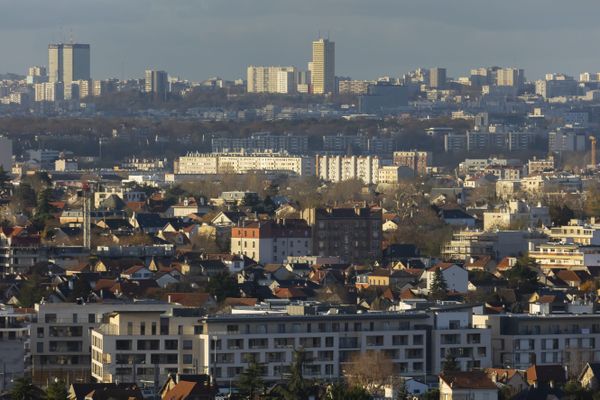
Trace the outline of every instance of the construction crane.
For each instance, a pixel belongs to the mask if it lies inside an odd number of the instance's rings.
[[[597,164],[596,161],[596,139],[594,136],[590,136],[589,139],[591,143],[591,156],[590,165],[591,163],[593,169],[595,169]]]

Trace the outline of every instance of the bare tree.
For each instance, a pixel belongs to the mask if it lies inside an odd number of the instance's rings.
[[[373,393],[381,392],[384,386],[391,381],[394,370],[393,364],[390,358],[384,353],[380,351],[368,351],[355,354],[351,358],[344,371],[344,375],[346,380],[353,383],[355,386],[362,387]]]

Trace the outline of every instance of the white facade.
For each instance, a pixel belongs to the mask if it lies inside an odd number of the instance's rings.
[[[466,293],[468,290],[468,271],[457,265],[453,264],[446,267],[442,267],[442,275],[447,285],[448,290],[460,293]],[[434,279],[435,273],[434,268],[427,270],[426,274],[427,284],[427,289],[430,290]]]
[[[318,177],[326,181],[337,182],[354,179],[360,179],[366,184],[370,184],[377,183],[379,176],[379,158],[371,156],[333,156],[323,155],[325,156],[316,155],[316,168]]]
[[[296,91],[297,71],[295,67],[267,66],[249,66],[247,69],[247,89],[248,93],[292,93]]]
[[[287,171],[302,176],[314,175],[315,171],[315,162],[313,158],[300,156],[292,156],[276,153],[261,153],[248,155],[240,154],[221,154],[216,153],[208,154],[193,153],[179,157],[175,164],[175,174],[214,174],[233,173],[237,174],[255,171]]]

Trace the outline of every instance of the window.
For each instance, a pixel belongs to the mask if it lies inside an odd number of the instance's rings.
[[[78,321],[78,315],[75,313],[72,314],[72,319],[73,323],[77,323]]]
[[[140,335],[145,335],[145,322],[140,322]]]
[[[154,336],[157,334],[157,325],[155,321],[154,321],[152,322],[151,323],[151,335]]]
[[[183,340],[183,349],[186,350],[191,350],[193,347],[193,341],[191,340]]]
[[[238,333],[239,329],[238,325],[227,325],[227,333],[230,334]]]
[[[95,323],[96,321],[95,314],[91,313],[92,314],[88,314],[88,323]]]
[[[178,348],[178,340],[165,340],[165,350],[177,350]]]
[[[56,323],[57,318],[56,314],[50,313],[52,314],[45,314],[45,322],[48,323]]]
[[[192,354],[183,354],[183,363],[186,364],[191,364],[193,363],[193,359]]]

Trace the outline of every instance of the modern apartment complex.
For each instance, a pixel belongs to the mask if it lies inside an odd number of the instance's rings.
[[[311,66],[312,92],[315,94],[323,94],[334,93],[336,89],[335,86],[335,43],[327,39],[321,38],[312,42],[312,59]]]
[[[208,154],[194,153],[190,153],[185,156],[181,156],[175,161],[174,170],[176,174],[216,174],[233,173],[237,174],[255,171],[277,171],[290,173],[302,176],[315,175],[315,161],[313,157],[297,156],[293,156],[281,153],[259,153],[253,154],[235,153],[214,153]]]
[[[91,341],[91,330],[101,323],[105,314],[122,310],[147,312],[151,310],[165,312],[172,308],[170,304],[151,302],[141,302],[133,303],[104,301],[104,303],[85,304],[63,303],[52,303],[36,304],[37,319],[30,326],[31,369],[33,382],[40,384],[45,384],[55,378],[67,382],[87,382],[91,372],[91,355],[90,351]]]
[[[367,156],[342,156],[316,155],[316,172],[318,177],[326,181],[337,182],[354,179],[362,180],[366,184],[371,184],[376,183],[378,179],[379,161],[379,157]]]
[[[305,154],[308,150],[308,137],[290,134],[274,135],[267,132],[262,132],[253,134],[249,137],[236,138],[226,137],[214,137],[211,141],[212,151],[217,153],[226,152],[240,152],[244,151],[249,152],[287,152],[293,154]]]

